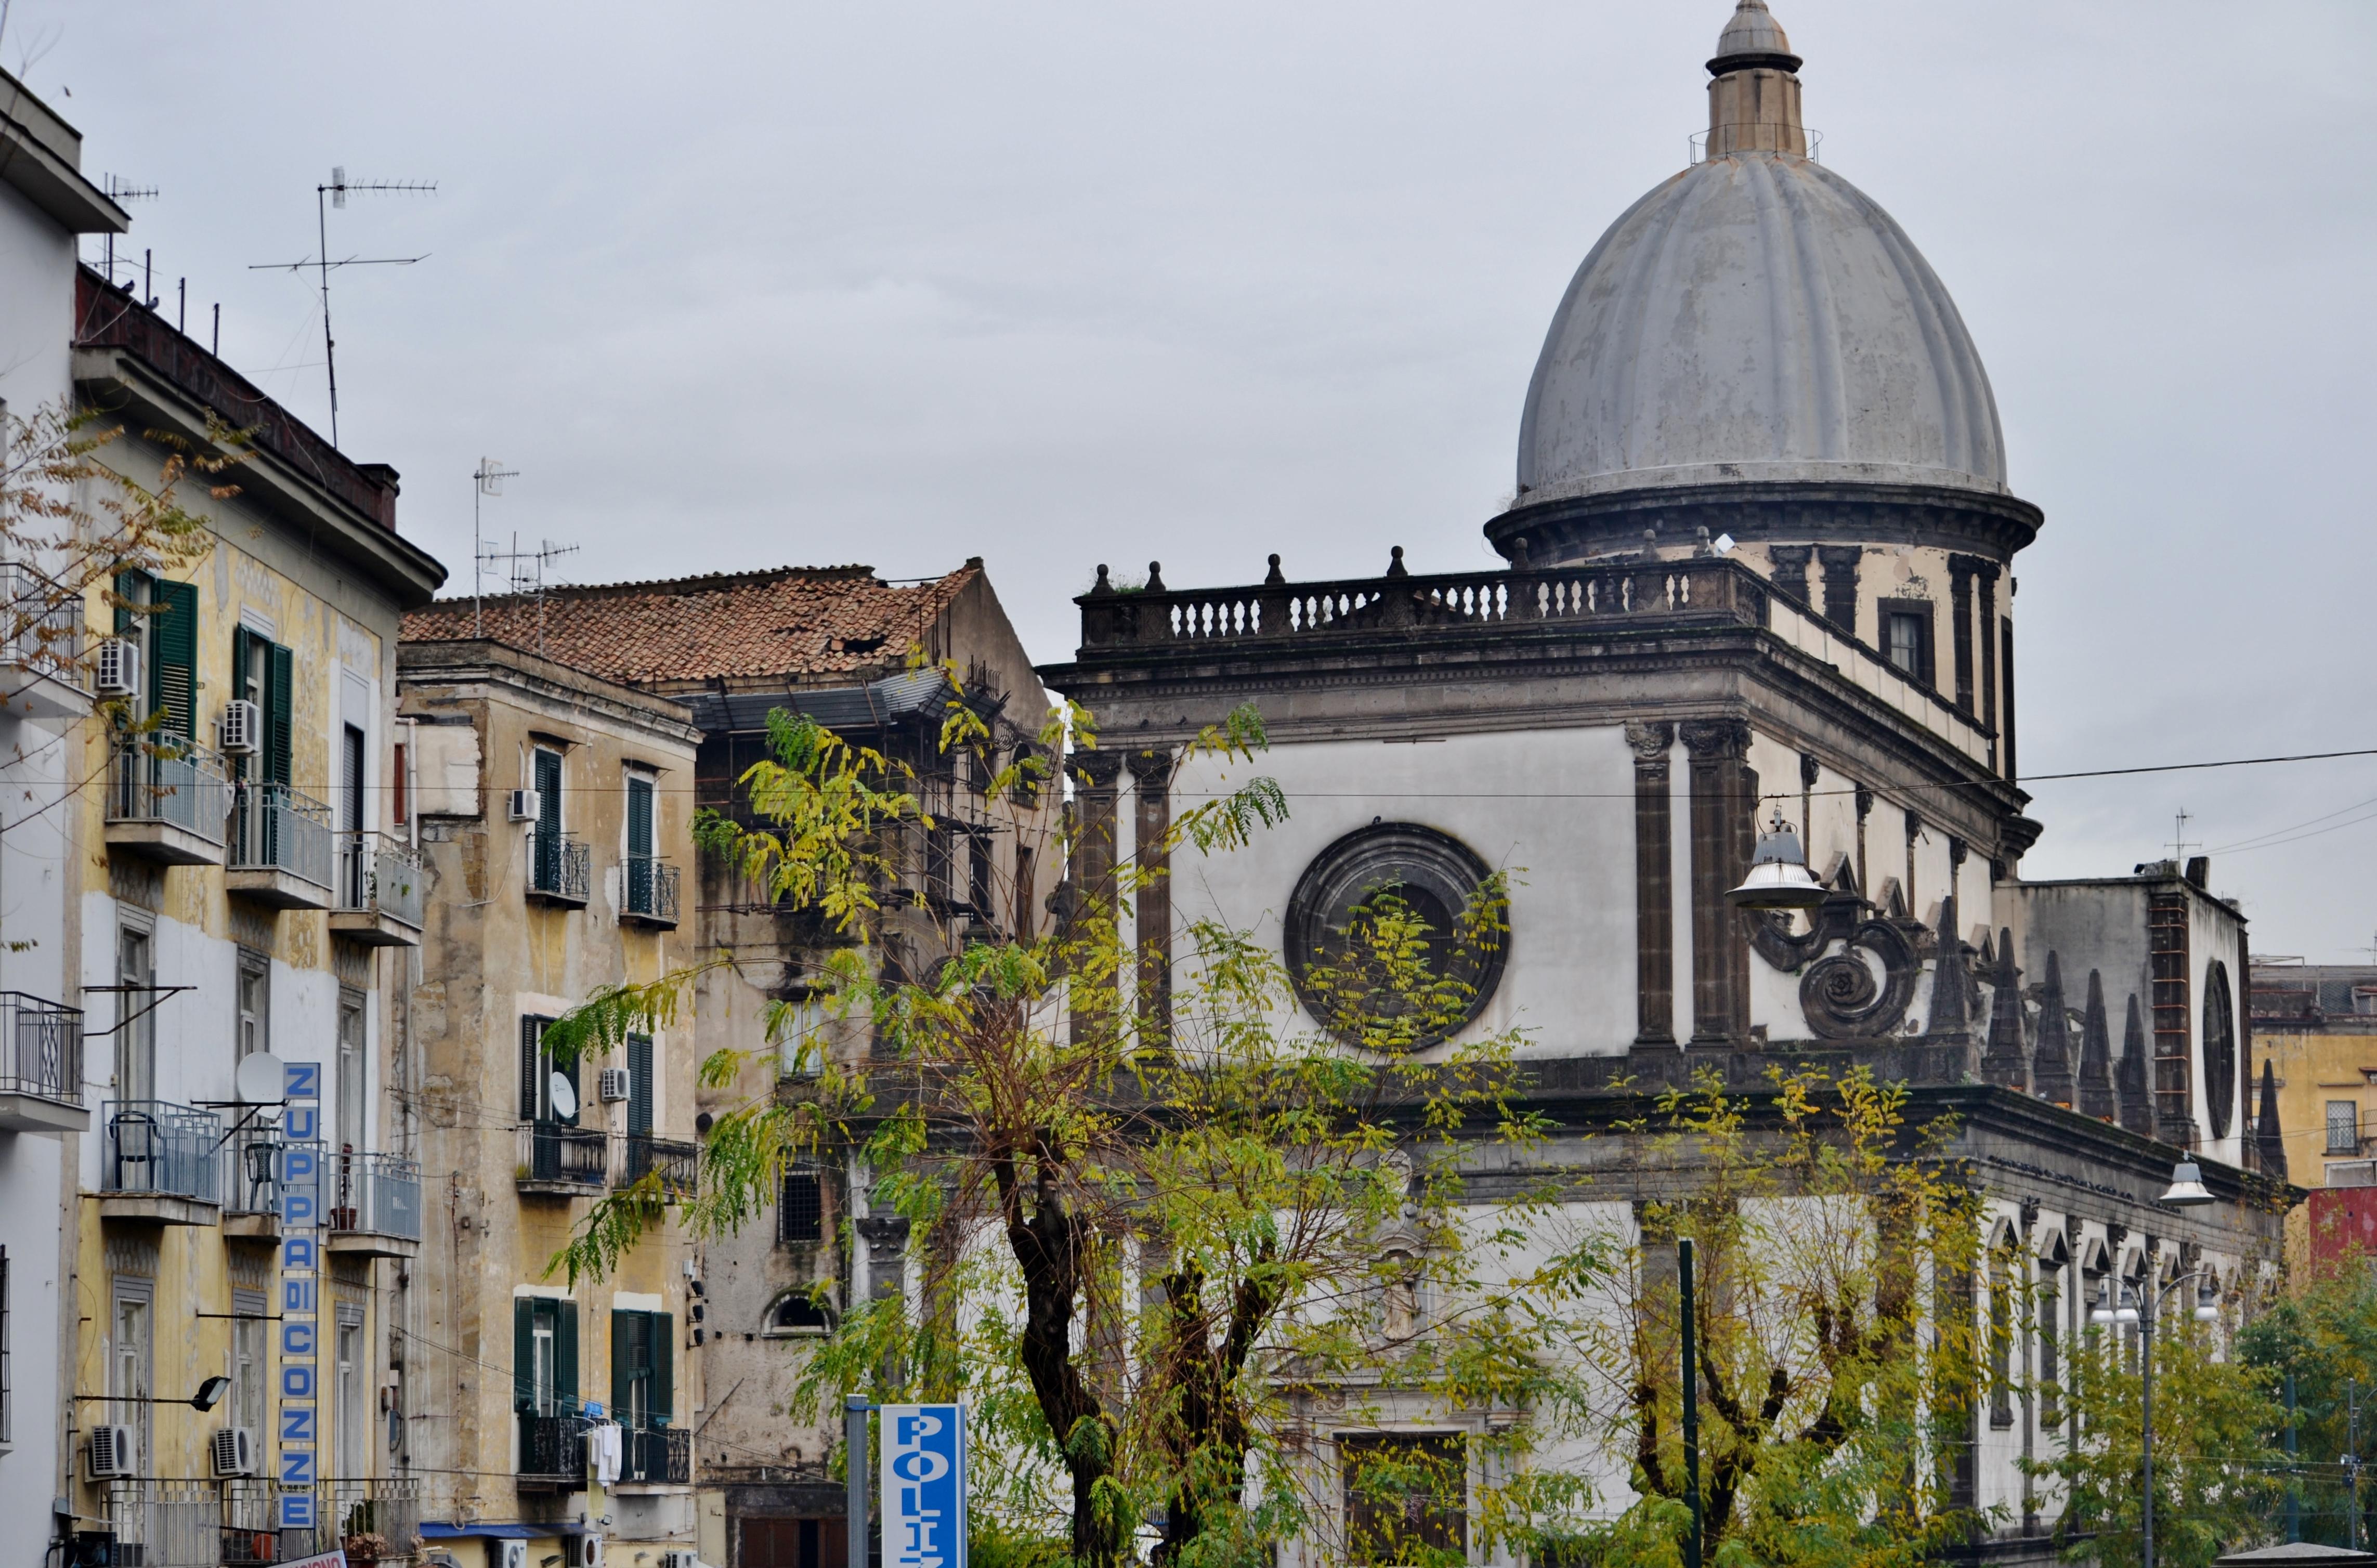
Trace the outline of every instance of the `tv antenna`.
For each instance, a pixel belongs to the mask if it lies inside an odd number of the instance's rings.
[[[484,638],[484,620],[482,600],[482,581],[485,562],[481,533],[481,503],[484,497],[501,496],[503,480],[519,476],[517,472],[503,468],[498,460],[484,457],[474,474],[473,543],[474,572],[473,592],[474,638]]]
[[[532,550],[521,550],[515,532],[509,551],[484,550],[477,556],[481,567],[501,564],[510,593],[533,599],[537,609],[537,654],[544,655],[546,569],[553,561],[577,552],[579,545],[558,545],[547,538]]]
[[[120,205],[134,201],[153,200],[161,194],[157,187],[137,186],[128,179],[109,173],[102,175],[102,191],[113,201]],[[103,266],[111,289],[114,283],[114,234],[111,232],[104,237]]]
[[[330,419],[330,437],[334,449],[338,447],[338,399],[335,370],[335,341],[331,328],[329,302],[329,271],[351,265],[413,265],[428,255],[372,258],[352,257],[337,261],[329,260],[327,241],[327,210],[332,206],[343,210],[350,194],[436,194],[437,182],[407,180],[348,181],[343,166],[334,166],[329,182],[317,185],[317,256],[291,263],[254,264],[248,269],[298,271],[309,267],[317,269],[319,293],[324,318],[325,346]]]
[[[2174,840],[2172,844],[2174,861],[2183,861],[2189,848],[2201,847],[2200,842],[2186,841],[2184,837],[2185,824],[2193,818],[2182,807],[2176,813],[2174,832]]]

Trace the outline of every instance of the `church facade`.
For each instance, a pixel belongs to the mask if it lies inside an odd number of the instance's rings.
[[[1084,835],[1127,854],[1220,779],[1164,759],[1242,703],[1260,711],[1293,815],[1251,856],[1174,858],[1168,888],[1136,910],[1144,976],[1163,976],[1190,911],[1269,932],[1287,958],[1312,950],[1365,890],[1392,882],[1421,909],[1455,909],[1491,871],[1511,873],[1506,947],[1451,1042],[1522,1028],[1531,1092],[1563,1130],[1540,1158],[1575,1161],[1577,1203],[1623,1206],[1638,1196],[1584,1145],[1642,1092],[1712,1070],[1750,1089],[1774,1065],[1861,1063],[1913,1087],[1917,1117],[1953,1112],[1959,1155],[1987,1194],[1990,1246],[2023,1272],[2049,1320],[2019,1324],[2011,1356],[2030,1371],[2107,1287],[2209,1272],[2232,1319],[2250,1311],[2275,1271],[2288,1187],[2271,1093],[2255,1105],[2246,923],[2198,859],[2077,882],[2025,880],[2022,861],[2040,833],[2018,772],[2013,566],[2046,520],[2009,488],[2002,435],[1983,363],[1944,285],[1886,211],[1808,152],[1796,54],[1761,0],[1741,0],[1711,61],[1706,153],[1617,217],[1559,302],[1523,405],[1514,501],[1484,525],[1503,569],[1421,576],[1393,549],[1380,576],[1295,581],[1278,556],[1262,581],[1209,590],[1099,584],[1082,598],[1079,652],[1043,678],[1094,713],[1105,749],[1072,759]],[[2001,1522],[1991,1555],[2046,1562],[2053,1509],[2020,1469],[2060,1439],[2048,1415],[2019,1400],[1977,1407],[1957,1490]],[[1802,915],[1756,914],[1729,904],[1762,832],[1777,821],[1794,831],[1826,895]],[[2181,1158],[2195,1158],[2216,1202],[2180,1211],[2156,1201]]]

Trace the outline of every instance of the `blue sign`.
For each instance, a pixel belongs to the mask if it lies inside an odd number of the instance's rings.
[[[309,1528],[317,1522],[313,1490],[317,1478],[318,1262],[315,1231],[319,1223],[320,1159],[315,1149],[292,1146],[318,1137],[321,1071],[319,1062],[284,1063],[283,1146],[281,1155],[282,1239],[280,1252],[282,1317],[281,1353],[277,1519],[281,1528]]]
[[[967,1498],[966,1454],[963,1407],[958,1404],[884,1406],[881,1409],[881,1506],[885,1568],[964,1568],[967,1561],[966,1514]]]

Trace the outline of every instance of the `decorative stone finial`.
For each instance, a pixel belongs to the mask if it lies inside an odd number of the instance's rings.
[[[1530,569],[1530,541],[1525,535],[1520,535],[1513,539],[1510,560],[1512,569],[1523,571]]]
[[[1092,594],[1107,594],[1113,592],[1109,575],[1109,566],[1101,562],[1096,569],[1096,580],[1091,591]]]
[[[2011,929],[2001,928],[1998,946],[1996,969],[1991,976],[1992,1002],[1987,1042],[1980,1066],[1980,1075],[1986,1081],[2020,1091],[2028,1089],[2028,1078],[2023,1007],[2019,988],[2020,970],[2016,964]]]
[[[1801,116],[1800,85],[1796,74],[1802,63],[1762,0],[1741,0],[1720,36],[1716,54],[1705,64],[1714,78],[1710,85],[1711,121],[1706,154],[1712,160],[1748,150],[1805,156],[1807,138]]]
[[[1264,581],[1265,585],[1277,585],[1284,584],[1285,581],[1282,569],[1282,557],[1274,552],[1268,557],[1269,570]]]
[[[2109,1123],[2119,1118],[2119,1103],[2113,1081],[2108,1022],[2100,971],[2091,969],[2088,979],[2078,1087],[2078,1107],[2084,1114]]]
[[[2074,1100],[2067,1010],[2057,951],[2049,951],[2033,1069],[2033,1092],[2045,1100],[2069,1107]]]
[[[2149,1065],[2141,1011],[2137,996],[2132,992],[2128,999],[2124,1047],[2119,1065],[2120,1123],[2127,1130],[2149,1136],[2154,1136],[2155,1117]]]
[[[1403,546],[1392,546],[1390,565],[1385,574],[1390,579],[1408,577],[1409,573],[1404,560],[1404,552]]]
[[[2255,1132],[2255,1146],[2263,1173],[2285,1181],[2288,1175],[2284,1140],[2279,1118],[2273,1064],[2269,1058],[2264,1058],[2259,1112]]]
[[[1149,564],[1148,577],[1145,585],[1145,590],[1152,592],[1166,591],[1160,575],[1160,562],[1151,560]]]

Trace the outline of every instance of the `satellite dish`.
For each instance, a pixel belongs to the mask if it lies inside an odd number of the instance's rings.
[[[551,1073],[548,1093],[551,1106],[555,1118],[564,1121],[575,1119],[579,1110],[577,1092],[567,1077],[559,1071]]]
[[[286,1098],[284,1067],[281,1059],[268,1052],[258,1052],[242,1059],[236,1066],[234,1079],[234,1098],[242,1105],[281,1105]]]

